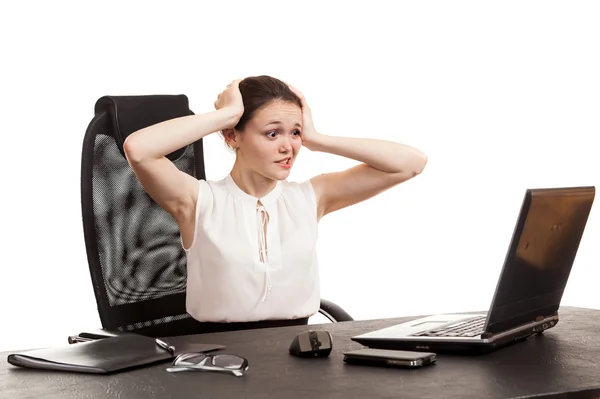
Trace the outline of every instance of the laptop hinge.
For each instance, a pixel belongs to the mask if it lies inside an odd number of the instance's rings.
[[[483,339],[487,339],[500,335],[504,335],[508,332],[513,331],[517,329],[522,326],[523,325],[521,325],[505,331],[502,331],[495,333],[490,332],[486,331],[481,334],[481,338]],[[543,321],[549,317],[545,316],[541,315],[543,316],[537,316],[533,322],[531,323],[539,323]],[[552,327],[559,321],[557,320],[555,321],[550,321],[548,326]],[[557,310],[554,314],[554,318],[558,316],[558,311]],[[544,323],[544,330],[549,327],[546,327],[546,323]]]

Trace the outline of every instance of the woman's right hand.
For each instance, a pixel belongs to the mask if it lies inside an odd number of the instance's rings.
[[[239,89],[239,82],[242,81],[238,79],[233,81],[226,87],[224,91],[219,94],[216,101],[214,102],[214,106],[216,110],[224,109],[228,108],[237,115],[236,121],[230,126],[225,127],[228,128],[233,128],[237,123],[243,114],[244,108],[242,97],[241,93]]]

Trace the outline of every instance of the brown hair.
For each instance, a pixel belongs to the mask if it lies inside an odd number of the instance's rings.
[[[256,113],[260,109],[271,102],[277,100],[294,103],[301,108],[301,102],[297,95],[292,92],[286,83],[276,78],[264,75],[259,76],[249,77],[242,80],[239,84],[239,89],[242,96],[244,108],[243,114],[235,128],[237,131],[243,131],[247,123]]]

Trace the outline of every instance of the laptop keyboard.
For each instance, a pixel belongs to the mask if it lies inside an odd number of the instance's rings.
[[[483,328],[486,320],[486,316],[479,316],[474,318],[455,323],[441,327],[413,334],[414,336],[435,337],[474,337],[483,334]]]

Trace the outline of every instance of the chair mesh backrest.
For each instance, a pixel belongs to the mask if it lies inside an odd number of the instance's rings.
[[[192,114],[187,107],[187,98],[182,102],[181,96],[126,97],[128,104],[142,99],[142,104],[135,107],[120,106],[120,97],[112,97],[108,107],[96,107],[96,113],[86,132],[82,157],[82,197],[83,219],[89,265],[100,316],[103,327],[130,331],[189,317],[185,310],[186,270],[186,257],[181,245],[179,229],[175,219],[154,202],[144,190],[129,165],[122,151],[122,144],[127,135],[135,130],[181,114]],[[199,141],[168,156],[179,169],[197,178],[205,179],[202,152],[202,142]],[[161,101],[169,101],[175,98],[181,101],[171,104],[171,114],[157,116],[152,107],[160,106]],[[150,117],[145,121],[144,102],[153,101],[149,106]],[[122,113],[128,110],[137,114],[127,122]]]

